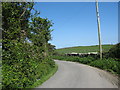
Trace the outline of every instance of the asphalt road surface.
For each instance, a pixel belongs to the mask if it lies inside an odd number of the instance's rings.
[[[58,71],[48,80],[41,85],[42,86],[36,87],[39,88],[118,88],[118,78],[117,76],[113,76],[113,75],[105,71],[92,67],[87,65],[81,64],[74,62],[63,61],[55,60],[55,61],[58,66]]]

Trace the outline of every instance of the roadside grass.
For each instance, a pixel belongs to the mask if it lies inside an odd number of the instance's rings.
[[[108,59],[104,58],[101,60],[98,58],[97,59],[93,57],[88,56],[90,57],[85,57],[71,56],[55,56],[54,54],[53,59],[68,61],[77,62],[84,64],[85,64],[95,67],[105,70],[112,73],[113,74],[120,75],[120,65],[119,67],[120,63],[120,60],[119,59],[107,58]]]
[[[99,50],[99,46],[97,45],[93,45],[95,46],[84,46],[72,47],[59,49],[56,49],[56,52],[60,54],[70,53],[74,52],[79,53],[83,53],[94,52],[98,52]],[[103,51],[103,52],[107,52],[108,50],[114,46],[115,45],[102,45]]]
[[[58,68],[57,64],[55,64],[55,67],[51,69],[51,71],[46,75],[41,77],[41,79],[35,82],[32,86],[26,88],[31,88],[31,89],[35,88],[39,86],[49,79],[49,78],[55,74]]]
[[[112,74],[116,74],[120,75],[120,62],[115,60],[116,59],[109,58],[108,59],[96,60],[88,64],[89,65],[95,67],[97,67],[101,69],[105,70],[112,73]]]

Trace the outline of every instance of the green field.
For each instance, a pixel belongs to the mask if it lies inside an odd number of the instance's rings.
[[[61,54],[70,53],[74,52],[79,53],[83,53],[94,52],[98,52],[99,50],[99,46],[97,45],[93,45],[95,46],[82,46],[72,47],[59,49],[56,49],[56,53],[57,52]],[[108,50],[114,46],[115,45],[102,45],[103,51],[103,52],[107,52]]]

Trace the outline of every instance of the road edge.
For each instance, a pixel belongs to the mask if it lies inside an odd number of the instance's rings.
[[[114,85],[118,85],[116,86],[120,87],[119,82],[120,77],[117,75],[112,73],[100,68],[96,67],[90,65],[77,62],[70,61],[62,60],[54,59],[54,62],[56,60],[60,61],[69,62],[80,64],[84,65],[93,69],[97,72],[98,72],[100,76],[102,76],[112,83]],[[112,78],[111,79],[111,77],[112,77]]]
[[[41,85],[50,78],[56,73],[58,69],[58,65],[56,63],[55,66],[51,71],[50,73],[45,76],[43,76],[41,80],[36,81],[32,86],[31,86],[27,88],[36,88],[40,86]]]

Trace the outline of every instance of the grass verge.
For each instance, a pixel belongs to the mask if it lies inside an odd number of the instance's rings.
[[[51,72],[45,76],[44,76],[39,80],[35,82],[32,86],[28,87],[29,88],[35,88],[39,86],[46,81],[52,76],[55,74],[58,69],[57,63],[56,65],[55,63],[55,68],[51,69]]]

